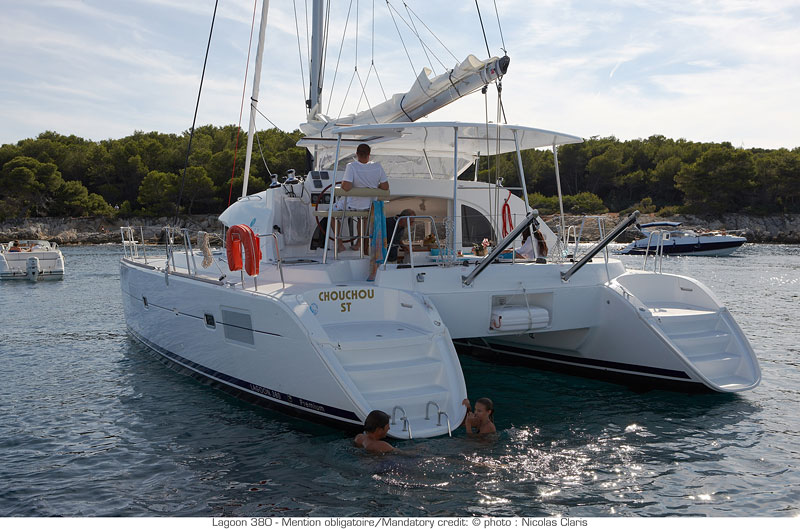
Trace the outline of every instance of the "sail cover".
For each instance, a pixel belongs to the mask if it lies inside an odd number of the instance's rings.
[[[506,73],[510,60],[507,56],[500,58],[495,57],[482,61],[470,54],[465,60],[454,68],[434,78],[430,78],[431,70],[424,67],[408,92],[395,94],[388,100],[362,112],[338,118],[331,118],[320,113],[318,106],[309,111],[309,120],[299,126],[306,136],[331,137],[330,129],[337,125],[378,123],[413,122],[458,99],[483,87]]]

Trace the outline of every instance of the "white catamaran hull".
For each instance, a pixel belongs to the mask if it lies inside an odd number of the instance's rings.
[[[559,274],[570,265],[495,263],[469,287],[463,286],[462,277],[472,266],[380,269],[374,284],[354,279],[366,273],[364,260],[283,268],[287,286],[281,285],[277,270],[266,266],[257,282],[219,282],[208,276],[170,273],[124,259],[120,267],[126,318],[131,334],[163,357],[250,400],[293,414],[356,429],[373,408],[408,419],[391,432],[395,437],[441,435],[463,419],[466,389],[453,342],[511,358],[529,359],[598,370],[631,377],[690,383],[722,392],[742,391],[757,386],[761,376],[753,351],[726,309],[700,283],[679,276],[626,271],[618,260],[591,263],[565,284]],[[316,285],[299,282],[316,276]],[[442,410],[446,420],[432,421]]]
[[[745,391],[754,387],[760,382],[760,370],[751,346],[724,306],[700,282],[680,276],[642,272],[626,272],[619,261],[610,260],[607,266],[602,262],[590,263],[567,283],[561,281],[559,272],[569,267],[537,264],[493,265],[468,288],[459,284],[461,276],[448,273],[447,269],[427,270],[424,283],[414,286],[406,279],[406,285],[424,292],[432,300],[457,343],[511,357],[536,360],[621,374],[633,381],[636,377],[691,383],[721,392]],[[393,284],[399,287],[403,282],[395,271]],[[393,281],[387,275],[379,278],[381,285]]]
[[[559,294],[563,312],[570,314],[569,321],[584,320],[584,327],[568,329],[533,329],[528,333],[468,340],[463,343],[473,349],[520,360],[531,360],[563,366],[592,370],[632,384],[640,384],[646,380],[662,380],[668,387],[677,382],[721,392],[735,392],[753,389],[760,381],[760,368],[750,344],[725,307],[718,303],[702,285],[686,277],[663,274],[627,272],[608,283],[584,290],[579,298],[569,301]],[[678,294],[661,297],[647,296],[659,282],[665,293]]]
[[[161,270],[124,260],[121,264],[121,281],[126,319],[130,333],[164,358],[251,401],[292,414],[353,429],[360,427],[370,410],[383,409],[409,421],[391,432],[396,437],[441,435],[448,432],[447,418],[454,428],[463,419],[466,390],[453,343],[435,308],[420,296],[366,284],[311,286],[271,295],[268,284],[257,292],[251,282],[244,290],[238,285],[173,273],[167,276]],[[434,420],[423,418],[432,413]]]

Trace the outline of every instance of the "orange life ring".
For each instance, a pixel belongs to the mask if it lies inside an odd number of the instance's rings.
[[[259,266],[262,255],[260,248],[260,240],[250,227],[244,224],[239,224],[231,227],[228,231],[226,237],[226,243],[228,264],[231,271],[242,270],[242,245],[244,246],[245,254],[245,270],[249,276],[255,276],[259,274]]]

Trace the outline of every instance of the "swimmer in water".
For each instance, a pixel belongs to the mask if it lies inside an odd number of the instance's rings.
[[[357,435],[354,439],[354,444],[359,447],[371,453],[380,454],[395,452],[395,448],[387,442],[383,440],[386,436],[390,428],[390,416],[381,410],[374,410],[368,414],[364,424],[364,432]]]
[[[464,399],[462,403],[467,409],[467,413],[463,423],[466,429],[468,435],[495,433],[496,429],[494,422],[494,409],[493,402],[488,398],[480,398],[476,400],[474,413],[468,399]],[[473,431],[477,428],[477,432]]]

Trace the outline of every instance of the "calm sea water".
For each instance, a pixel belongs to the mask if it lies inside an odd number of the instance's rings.
[[[489,365],[465,356],[462,361],[470,397],[490,396],[495,401],[499,438],[488,442],[466,438],[461,430],[456,437],[396,443],[417,452],[413,456],[376,458],[358,452],[343,433],[251,406],[169,369],[126,335],[118,279],[119,246],[64,247],[68,270],[63,283],[0,283],[0,516],[195,516],[405,515],[732,516],[797,516],[800,512],[800,337],[797,312],[800,305],[800,245],[747,245],[732,258],[666,258],[663,270],[694,276],[711,287],[732,312],[757,351],[764,377],[759,389],[739,395],[673,393],[661,390],[637,391],[615,384],[525,368]],[[641,265],[641,258],[624,258],[629,265]]]

